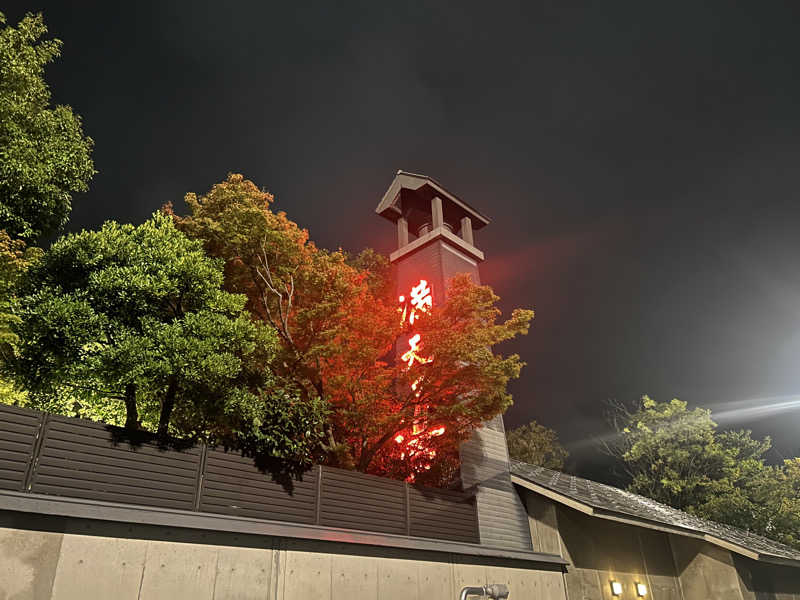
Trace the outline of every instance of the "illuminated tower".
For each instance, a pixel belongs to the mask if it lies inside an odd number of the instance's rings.
[[[442,302],[446,293],[446,282],[457,273],[469,273],[475,283],[480,283],[479,265],[484,259],[484,253],[475,246],[473,232],[489,224],[490,220],[427,176],[399,171],[376,209],[378,214],[396,223],[398,248],[390,254],[390,261],[396,268],[399,295],[406,294],[423,279],[430,284],[434,305]],[[531,550],[531,538],[526,512],[510,480],[508,454],[502,417],[497,415],[460,447],[462,481],[465,487],[477,486],[477,501],[481,540],[484,545],[527,550]]]

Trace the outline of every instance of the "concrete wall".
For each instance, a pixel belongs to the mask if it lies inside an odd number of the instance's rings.
[[[736,600],[800,600],[800,568],[787,566],[782,566],[756,561],[703,541],[671,535],[670,540],[677,567],[680,573],[680,582],[686,600],[692,600],[704,598],[722,598]]]
[[[730,551],[701,540],[688,538],[682,536],[670,535],[669,539],[685,600],[716,598],[723,598],[733,600],[743,600],[742,592],[740,588],[738,574]]]
[[[559,505],[554,508],[559,543],[562,549],[562,554],[571,564],[565,577],[570,600],[612,600],[610,581],[619,581],[623,586],[623,598],[635,598],[635,584],[644,582],[649,591],[648,597],[654,600],[688,600],[681,592],[675,569],[667,536],[661,533],[589,516]],[[543,525],[537,525],[537,529],[543,530]]]
[[[462,586],[504,582],[510,587],[512,599],[565,600],[564,578],[560,568],[523,562],[325,542],[220,533],[64,518],[24,516],[9,524],[8,518],[0,520],[0,561],[0,600],[88,599],[205,600],[237,599],[284,600],[395,600],[449,600],[457,598]]]
[[[570,562],[565,577],[569,600],[612,600],[610,581],[620,581],[625,589],[622,598],[636,598],[634,587],[637,582],[646,583],[651,600],[800,600],[800,568],[773,565],[749,559],[702,540],[667,533],[590,516],[526,490],[523,494],[527,509],[534,551],[560,554]]]
[[[800,569],[786,566],[782,566],[759,563],[744,557],[734,556],[734,563],[740,578],[740,584],[743,600],[800,600]]]

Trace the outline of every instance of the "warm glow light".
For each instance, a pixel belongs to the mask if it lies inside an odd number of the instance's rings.
[[[413,325],[416,315],[416,311],[427,312],[432,306],[432,296],[431,289],[428,285],[427,281],[422,279],[417,286],[412,287],[410,294],[411,296],[411,304],[413,308],[409,317],[409,323]]]
[[[415,419],[411,426],[410,439],[406,440],[406,436],[402,434],[396,435],[394,439],[396,443],[401,444],[405,442],[405,451],[401,453],[401,459],[431,460],[436,457],[436,450],[426,449],[424,443],[432,437],[443,435],[446,427],[438,427],[426,432],[426,420],[423,413],[427,411],[427,406],[416,405],[414,413]],[[432,291],[426,279],[420,279],[417,285],[413,286],[410,291],[410,298],[407,302],[406,295],[399,295],[398,300],[402,308],[397,309],[401,312],[401,321],[413,325],[418,316],[416,312],[427,313],[432,307]],[[413,332],[408,341],[409,349],[401,355],[401,361],[407,364],[405,368],[409,369],[415,364],[425,364],[432,361],[432,357],[424,357],[420,355],[421,347],[421,335]],[[412,381],[411,388],[416,397],[420,397],[422,391],[418,390],[421,378]],[[428,462],[414,467],[418,469],[430,470],[432,465]],[[413,483],[416,475],[412,472],[406,480]]]
[[[647,586],[643,583],[638,583],[636,584],[637,596],[640,597],[645,597],[647,594]]]
[[[423,364],[431,362],[432,358],[424,358],[419,355],[418,352],[420,346],[421,334],[414,334],[408,341],[410,349],[401,356],[401,361],[406,362],[408,367],[410,367],[416,362]]]
[[[412,299],[411,302],[413,306],[419,310],[424,311],[428,308],[432,307],[432,298],[431,289],[428,285],[427,281],[423,279],[419,283],[418,285],[413,287],[410,294]]]
[[[615,596],[621,596],[623,590],[622,585],[620,582],[615,581],[611,581],[611,585],[612,595]]]

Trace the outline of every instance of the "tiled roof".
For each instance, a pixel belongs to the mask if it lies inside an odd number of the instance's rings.
[[[715,542],[716,539],[757,555],[760,560],[800,561],[800,551],[780,543],[740,529],[700,518],[645,497],[611,486],[533,465],[513,460],[510,466],[510,474],[596,510],[599,516],[610,513],[684,530]]]

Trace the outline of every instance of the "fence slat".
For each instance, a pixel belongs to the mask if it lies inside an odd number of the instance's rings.
[[[471,543],[480,543],[478,528],[477,510],[474,498],[467,494],[450,490],[439,490],[428,488],[410,487],[409,493],[410,499],[410,536],[436,538]]]
[[[326,467],[322,488],[320,524],[329,526],[365,530],[404,535],[407,529],[404,501],[405,491],[403,482],[375,477],[359,473]]]
[[[291,490],[287,490],[281,483],[273,481],[270,475],[262,472],[254,465],[253,460],[233,452],[228,452],[218,449],[208,449],[202,492],[200,496],[199,511],[245,516],[310,524],[315,522],[316,484],[316,473],[307,473],[301,481],[294,481]]]
[[[34,463],[29,488],[31,492],[144,505],[163,508],[177,508],[193,510],[196,490],[196,474],[200,460],[200,452],[196,449],[185,452],[163,449],[148,441],[133,444],[115,439],[119,429],[87,421],[52,415],[46,422],[41,437],[38,458]],[[154,462],[159,468],[153,469]]]

